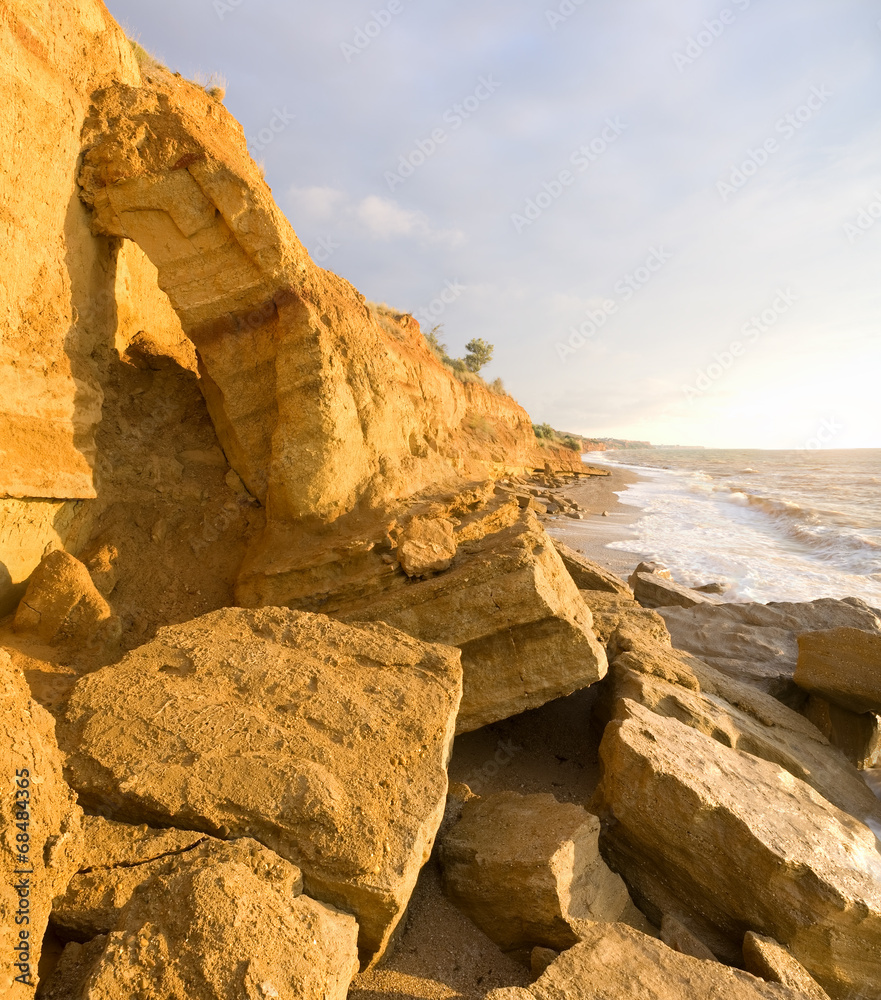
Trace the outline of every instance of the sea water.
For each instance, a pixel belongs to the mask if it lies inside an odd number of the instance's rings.
[[[630,468],[645,477],[619,494],[622,503],[639,508],[642,516],[631,526],[633,540],[612,542],[608,547],[637,553],[665,564],[680,583],[694,586],[716,581],[725,583],[727,601],[800,601],[828,597],[860,597],[875,607],[881,607],[881,450],[847,450],[785,451],[658,448],[590,453],[584,460],[593,465],[607,464]]]

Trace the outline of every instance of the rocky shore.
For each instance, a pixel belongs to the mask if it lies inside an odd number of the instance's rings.
[[[0,251],[8,278],[1,374],[6,375],[0,477],[0,995],[48,1000],[401,1000],[676,1000],[698,996],[724,1000],[881,999],[881,804],[863,777],[881,760],[881,613],[857,598],[781,604],[726,604],[713,585],[689,590],[659,564],[600,565],[560,538],[560,526],[612,521],[626,473],[586,468],[574,451],[541,446],[522,407],[479,382],[464,383],[432,353],[413,317],[379,320],[352,285],[314,265],[279,210],[219,96],[137,56],[99,0],[66,5],[14,2],[0,21],[2,81],[19,114],[16,139],[0,148],[11,239]]]
[[[581,479],[566,492],[583,510],[584,518],[579,524],[557,516],[546,522],[547,529],[552,536],[616,573],[626,577],[642,556],[636,549],[632,531],[628,527],[640,518],[639,508],[621,502],[620,496],[629,486],[643,479],[637,472],[609,465],[603,467],[609,474],[604,477],[592,477]],[[611,542],[632,543],[635,549],[612,549],[608,547]]]

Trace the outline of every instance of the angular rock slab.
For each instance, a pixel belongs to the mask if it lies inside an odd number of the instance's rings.
[[[712,961],[705,961],[674,951],[659,941],[625,925],[597,923],[590,928],[583,941],[560,956],[529,989],[513,988],[495,990],[488,994],[487,1000],[805,1000],[802,993],[781,985],[768,983],[749,974]]]
[[[664,608],[660,610],[670,632],[675,647],[689,652],[736,679],[746,681],[783,700],[794,703],[803,698],[793,681],[798,655],[797,637],[805,632],[846,627],[881,633],[881,620],[875,610],[856,597],[842,600],[824,599],[803,603],[735,604],[703,605],[691,608]]]
[[[633,593],[636,600],[644,607],[648,609],[675,607],[689,608],[701,605],[717,605],[723,602],[717,597],[699,592],[661,576],[657,573],[636,573],[631,579],[633,583]]]
[[[804,717],[815,725],[829,742],[840,749],[859,770],[881,767],[881,716],[874,712],[856,713],[816,695],[811,695],[803,710]]]
[[[456,732],[467,732],[526,711],[600,681],[607,671],[606,656],[592,632],[592,616],[548,537],[533,515],[526,513],[513,525],[461,547],[453,568],[432,579],[407,584],[334,613],[345,621],[380,620],[428,642],[445,643],[461,647],[465,689]]]
[[[808,1000],[829,1000],[828,995],[793,956],[774,939],[748,932],[745,936],[743,946],[744,963],[747,971],[769,982],[780,983],[798,991]]]
[[[319,615],[271,608],[256,610],[224,609],[182,625],[160,629],[155,641],[77,683],[59,732],[68,756],[69,779],[91,809],[123,820],[199,830],[226,838],[251,836],[302,868],[308,894],[354,913],[359,920],[361,957],[366,963],[381,955],[404,910],[443,815],[447,785],[446,771],[461,692],[459,651],[420,642],[385,625],[346,626]]]
[[[570,547],[555,539],[554,545],[566,568],[579,590],[598,591],[620,595],[624,597],[632,597],[631,589],[626,583],[608,570],[584,556]]]
[[[591,611],[593,620],[593,630],[602,644],[607,647],[613,634],[618,630],[631,634],[644,634],[646,638],[669,646],[670,638],[663,619],[656,611],[642,608],[632,597],[602,591],[580,590],[580,594]]]
[[[803,634],[798,638],[799,652],[794,681],[801,687],[814,694],[819,695],[855,713],[881,712],[881,634],[864,631],[854,628],[841,628]]]
[[[881,805],[852,764],[804,717],[758,689],[735,680],[681,651],[631,643],[631,651],[618,656],[613,663],[611,693],[616,702],[612,714],[628,699],[662,716],[673,718],[722,744],[778,765],[806,783],[834,805],[881,832]]]
[[[32,700],[23,675],[13,667],[7,654],[0,649],[0,765],[2,772],[0,799],[0,949],[0,994],[5,998],[33,997],[39,958],[53,898],[60,893],[79,866],[81,809],[62,775],[62,758],[55,740],[55,725],[51,716]]]
[[[781,768],[739,751],[728,749],[675,720],[662,718],[634,703],[627,703],[630,718],[608,726],[600,750],[605,772],[598,797],[606,805],[611,859],[633,890],[664,904],[673,897],[689,910],[693,920],[738,943],[749,929],[772,937],[782,943],[835,1000],[867,1000],[877,996],[881,975],[881,862],[873,833]]]
[[[357,971],[357,926],[353,917],[299,894],[300,872],[294,867],[252,841],[250,850],[243,842],[227,846],[229,859],[183,861],[168,875],[154,877],[137,888],[85,980],[80,1000],[230,1000],[296,997],[303,1000],[345,1000],[350,982]]]
[[[464,805],[459,822],[443,836],[440,853],[446,895],[504,951],[541,947],[563,950],[578,942],[580,930],[594,921],[614,922],[636,913],[622,879],[608,868],[599,852],[600,821],[578,805],[558,802],[551,794],[522,795],[512,792],[503,792],[483,798],[473,798]]]

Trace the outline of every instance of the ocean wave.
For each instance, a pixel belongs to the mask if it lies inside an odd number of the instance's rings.
[[[753,494],[740,490],[733,490],[729,499],[736,504],[758,510],[767,515],[776,528],[792,540],[806,547],[814,558],[831,563],[852,574],[872,576],[881,572],[881,542],[862,534],[856,527],[830,525],[830,517],[842,517],[830,511],[822,512],[791,501],[771,498]]]

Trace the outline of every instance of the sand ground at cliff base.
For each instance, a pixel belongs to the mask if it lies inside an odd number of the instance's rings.
[[[630,550],[608,549],[608,543],[633,540],[635,535],[629,527],[642,516],[639,508],[621,503],[618,494],[624,492],[629,485],[642,481],[643,477],[627,469],[610,468],[610,476],[592,476],[565,490],[566,495],[585,509],[584,520],[580,521],[562,516],[543,518],[547,530],[555,538],[625,579],[645,556],[636,549]]]

